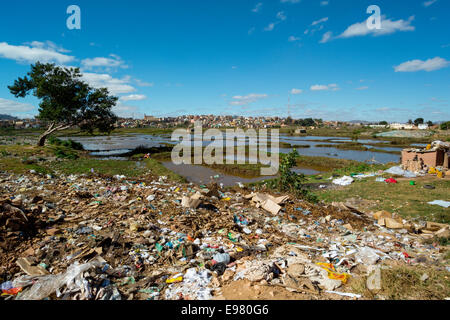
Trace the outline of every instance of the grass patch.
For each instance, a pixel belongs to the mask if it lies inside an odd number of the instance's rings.
[[[416,181],[416,185],[411,186],[408,180],[401,180],[396,184],[387,184],[383,182],[376,182],[373,177],[355,181],[350,185],[342,188],[325,190],[318,192],[319,199],[329,203],[336,201],[344,201],[347,199],[356,197],[361,199],[378,201],[376,205],[370,209],[375,211],[384,210],[397,213],[405,218],[422,219],[442,223],[450,223],[450,209],[426,203],[438,199],[448,199],[450,187],[450,181],[446,180],[429,179],[431,181],[411,179]],[[422,188],[426,184],[432,184],[436,188],[432,190]]]
[[[183,183],[187,182],[185,178],[177,174],[166,168],[158,161],[154,159],[147,159],[143,162],[145,162],[147,168],[150,169],[153,174],[159,176],[167,176],[169,180],[176,182]]]
[[[382,296],[389,300],[442,300],[450,295],[450,272],[443,271],[428,267],[421,267],[397,266],[387,269],[381,269],[381,291],[376,294]],[[373,298],[373,294],[366,288],[366,277],[356,279],[351,284],[353,291],[362,294],[366,297]],[[429,278],[424,281],[419,279],[426,273]]]

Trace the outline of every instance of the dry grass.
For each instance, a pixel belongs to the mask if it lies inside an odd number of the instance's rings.
[[[381,270],[381,291],[377,292],[370,292],[366,286],[366,277],[355,278],[350,284],[352,291],[363,295],[366,299],[373,299],[377,297],[383,297],[388,300],[442,300],[450,296],[450,272],[432,267],[406,266],[396,266],[391,268]],[[420,279],[426,273],[429,278],[424,281]]]

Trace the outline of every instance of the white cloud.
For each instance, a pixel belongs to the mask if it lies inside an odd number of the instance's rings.
[[[329,3],[329,1],[321,1],[320,4],[322,6],[327,6]]]
[[[298,3],[302,0],[281,0],[281,3],[294,3],[292,4],[297,3]]]
[[[290,36],[288,39],[289,42],[293,42],[298,41],[301,39],[300,37]]]
[[[253,103],[261,99],[264,99],[268,97],[268,95],[266,94],[248,94],[250,95],[242,96],[234,96],[231,98],[235,100],[236,101],[232,101],[231,100],[230,105],[238,106],[247,105],[251,103]]]
[[[20,103],[15,101],[0,98],[0,114],[5,114],[16,115],[19,113],[27,112],[31,111],[35,109],[35,107],[29,104],[24,103]]]
[[[264,3],[259,2],[261,3],[257,3],[255,7],[256,8],[251,9],[253,10],[251,11],[256,13],[260,11],[263,4]]]
[[[130,77],[125,77],[121,79],[114,78],[108,74],[88,73],[83,73],[82,78],[92,86],[96,88],[107,88],[111,94],[115,95],[122,94],[130,93],[136,91],[136,89],[130,85],[129,86],[130,81]]]
[[[331,40],[332,36],[332,33],[333,32],[329,31],[325,33],[322,38],[320,42],[321,43],[325,43]]]
[[[350,26],[341,34],[336,38],[347,38],[359,36],[363,36],[371,34],[375,36],[390,34],[400,31],[406,32],[407,31],[414,31],[415,27],[411,25],[411,24],[415,17],[413,16],[409,17],[407,21],[402,19],[395,21],[388,19],[387,20],[385,16],[381,16],[381,29],[369,29],[367,26],[367,20],[360,23],[356,23]]]
[[[52,49],[57,52],[68,53],[72,51],[68,50],[67,50],[60,46],[59,46],[51,41],[48,41],[48,40],[44,43],[45,42],[34,41],[30,43],[24,43],[27,45],[31,45],[29,46],[43,49],[51,48],[49,49]]]
[[[275,25],[275,23],[271,23],[266,27],[263,29],[266,31],[272,31],[274,29]]]
[[[394,67],[395,72],[407,72],[426,71],[428,72],[444,68],[450,65],[450,61],[444,59],[439,57],[435,57],[435,58],[424,61],[418,59],[405,62],[399,65]]]
[[[27,45],[18,46],[10,45],[5,42],[0,42],[0,57],[14,60],[18,62],[23,62],[34,63],[38,61],[45,63],[48,62],[55,62],[60,64],[64,64],[73,61],[75,57],[66,55],[61,53],[63,49],[58,47],[51,42],[44,43],[35,41]]]
[[[248,34],[249,35],[253,34],[256,28],[255,27],[251,27],[253,28],[249,29]]]
[[[285,12],[281,11],[279,12],[278,12],[276,16],[279,20],[283,21],[287,19],[287,18],[284,13]]]
[[[139,101],[147,99],[147,96],[139,94],[131,94],[133,95],[124,96],[120,97],[120,100],[125,101]]]
[[[336,91],[340,90],[339,86],[336,84],[331,84],[327,85],[314,85],[310,87],[310,90],[313,91],[326,91],[330,90],[332,91]]]
[[[138,107],[132,106],[128,106],[123,104],[119,101],[112,109],[113,112],[120,117],[135,117],[140,114],[139,109]]]
[[[81,61],[81,63],[82,67],[86,70],[91,70],[94,68],[129,68],[127,67],[119,56],[112,54],[108,58],[104,57],[88,58]]]
[[[296,94],[300,94],[304,91],[300,89],[293,88],[291,91],[291,94],[298,95]]]
[[[426,7],[429,7],[430,6],[436,2],[438,1],[436,0],[429,0],[431,1],[426,1],[422,4]]]
[[[366,90],[370,88],[367,86],[363,86],[355,89],[358,90]]]
[[[312,26],[328,21],[329,18],[327,17],[325,17],[316,21],[313,21],[311,25]]]
[[[284,13],[285,12],[281,11],[277,13],[276,17],[278,20],[278,21],[271,23],[266,27],[263,29],[266,31],[270,31],[274,30],[275,26],[283,21],[285,21],[287,18]]]
[[[154,83],[151,83],[143,81],[138,79],[134,79],[134,80],[138,86],[143,87],[153,87],[154,85]]]

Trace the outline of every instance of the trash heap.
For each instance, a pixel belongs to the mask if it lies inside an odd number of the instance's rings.
[[[424,148],[410,148],[402,150],[402,169],[421,175],[430,174],[435,175],[439,178],[443,178],[447,175],[450,175],[450,165],[449,161],[450,157],[450,143],[437,140],[428,145]]]
[[[387,212],[365,213],[346,203],[313,204],[283,194],[273,195],[255,192],[237,187],[225,190],[215,184],[199,187],[192,184],[177,185],[163,177],[143,177],[138,181],[122,176],[108,177],[99,175],[59,176],[43,175],[35,172],[22,175],[0,173],[0,287],[3,299],[32,300],[50,299],[73,300],[107,300],[212,299],[223,298],[224,290],[235,283],[242,282],[300,293],[311,299],[361,298],[347,286],[353,277],[368,275],[385,262],[414,265],[440,263],[443,249],[437,245],[423,244],[423,240],[437,235],[449,237],[449,226],[430,222],[411,223]],[[243,295],[242,299],[256,298]]]

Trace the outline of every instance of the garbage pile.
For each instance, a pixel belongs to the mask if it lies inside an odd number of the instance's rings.
[[[235,282],[243,281],[268,287],[276,287],[320,299],[346,298],[353,299],[362,297],[351,292],[348,284],[353,277],[368,274],[385,261],[411,265],[440,263],[443,249],[438,246],[423,244],[422,240],[437,235],[449,235],[448,225],[428,223],[411,223],[387,212],[367,213],[344,203],[329,205],[309,203],[284,194],[272,195],[239,188],[223,190],[216,184],[201,187],[191,184],[177,185],[163,177],[144,177],[140,180],[133,180],[123,176],[109,177],[94,175],[49,176],[34,172],[22,175],[0,173],[0,285],[2,299],[31,300],[53,299],[68,300],[170,300],[215,299],[222,296],[224,290]],[[253,299],[251,295],[242,299]]]
[[[449,162],[450,156],[450,143],[437,140],[428,145],[424,148],[414,148],[404,149],[402,152],[402,169],[421,175],[430,174],[434,174],[439,178],[443,178],[447,175],[450,175],[450,166]]]

